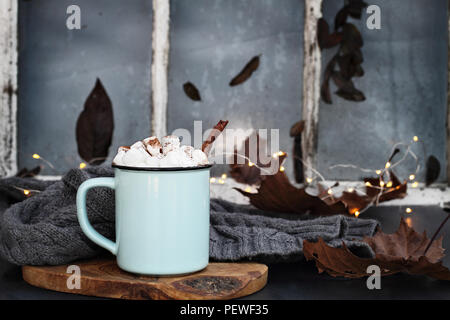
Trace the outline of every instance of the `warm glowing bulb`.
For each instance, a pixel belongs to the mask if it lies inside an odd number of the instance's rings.
[[[390,161],[389,163],[388,161],[385,165],[385,168],[389,168],[391,165]]]
[[[250,161],[248,163],[249,168],[250,167],[254,166],[254,163]]]
[[[368,187],[371,187],[373,185],[369,182],[367,182],[364,184]]]
[[[375,170],[376,174],[380,175],[382,172],[381,170],[376,170],[376,172]]]
[[[284,172],[285,170],[285,169],[282,165],[279,170],[281,171],[279,172]]]
[[[40,159],[40,155],[35,153],[36,154],[34,154],[31,156],[35,159]]]
[[[361,214],[360,213],[357,209],[357,211],[355,211],[354,215],[355,213],[355,217],[357,217]]]
[[[391,188],[393,184],[392,181],[389,181],[386,185],[386,187]]]
[[[353,192],[354,190],[354,188],[351,188],[351,187],[346,190],[349,192]]]
[[[278,156],[283,156],[285,153],[283,151],[279,151],[278,154]]]
[[[245,191],[249,193],[251,192],[251,188],[250,187],[246,187]]]
[[[410,180],[414,180],[415,179],[415,175],[413,174],[412,173],[409,177]]]
[[[412,183],[412,187],[415,188],[417,188],[419,183],[416,181]]]
[[[334,194],[332,193],[334,192],[330,189],[328,189],[327,193],[330,195]]]
[[[381,186],[379,187],[384,187],[385,184],[384,181],[380,181],[379,185]]]
[[[313,180],[314,179],[307,177],[309,178],[306,178],[307,183],[311,183]]]
[[[414,142],[417,142],[419,140],[418,136],[414,136],[413,139]]]
[[[275,153],[272,155],[275,160],[278,156],[278,153]]]
[[[405,209],[406,213],[412,213],[412,209],[408,207],[407,209],[406,207],[406,211]]]
[[[30,193],[30,191],[26,189],[23,190],[24,195],[29,195]]]
[[[87,166],[86,163],[83,162],[79,164],[79,168],[82,169],[83,169]]]
[[[216,178],[215,177],[211,177],[213,178],[210,178],[210,183],[215,183],[216,182]]]
[[[224,172],[221,176],[222,179],[226,179],[227,178],[227,174],[225,173]]]
[[[226,182],[222,179],[219,179],[218,182],[219,184],[223,184]]]

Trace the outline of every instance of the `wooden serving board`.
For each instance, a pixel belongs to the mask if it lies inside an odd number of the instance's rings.
[[[263,288],[267,282],[268,268],[265,264],[251,263],[210,263],[204,270],[190,275],[167,277],[144,276],[134,274],[121,270],[113,259],[104,259],[72,263],[80,267],[80,289],[68,289],[67,280],[72,276],[70,283],[73,283],[73,271],[68,270],[69,265],[53,266],[23,266],[22,271],[24,280],[34,286],[62,292],[102,297],[138,300],[147,299],[163,300],[170,299],[190,299],[195,300],[218,299],[231,299],[249,295]]]

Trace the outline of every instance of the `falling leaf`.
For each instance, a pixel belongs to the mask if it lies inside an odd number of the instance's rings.
[[[432,155],[428,157],[426,164],[426,186],[428,186],[435,182],[438,178],[440,173],[440,163],[438,159],[434,156]]]
[[[425,248],[429,241],[425,232],[421,235],[407,225],[407,223],[401,218],[399,229],[393,234],[386,234],[379,230],[375,236],[371,238],[366,237],[364,240],[371,247],[375,254],[373,258],[361,258],[349,251],[344,242],[340,248],[329,247],[321,237],[317,242],[303,241],[303,252],[307,260],[315,260],[319,273],[326,272],[332,276],[341,276],[349,278],[356,278],[367,277],[367,267],[371,265],[376,265],[380,267],[381,275],[389,275],[401,272],[417,275],[426,275],[437,279],[446,280],[450,280],[450,271],[442,265],[442,260],[444,250],[442,247],[442,238],[438,240],[433,241],[432,245],[425,256],[423,254]]]
[[[190,98],[195,101],[201,101],[201,97],[199,92],[195,85],[190,82],[186,82],[183,86],[184,91],[186,95]]]
[[[229,84],[231,86],[235,86],[240,84],[244,82],[248,79],[250,78],[254,71],[258,69],[260,63],[260,59],[259,56],[255,56],[247,63],[240,73],[231,80]]]
[[[100,80],[97,79],[95,86],[84,103],[84,108],[79,117],[76,126],[76,137],[78,148],[78,153],[82,159],[91,164],[99,164],[105,161],[111,142],[114,128],[112,104]]]

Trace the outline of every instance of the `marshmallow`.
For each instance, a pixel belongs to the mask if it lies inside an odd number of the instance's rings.
[[[132,145],[131,146],[130,148],[132,149],[136,149],[143,148],[145,147],[142,141],[138,141],[136,142]]]
[[[145,146],[150,155],[155,156],[153,157],[158,157],[162,156],[161,151],[162,146],[160,142],[156,136],[151,136],[153,137],[149,137],[143,140]]]
[[[163,137],[161,140],[163,150],[163,154],[166,155],[170,152],[179,148],[180,146],[180,141],[178,136],[173,135],[170,135]]]
[[[177,167],[181,166],[180,163],[181,154],[179,150],[172,150],[174,151],[169,151],[160,161],[160,166],[163,167]]]
[[[117,155],[115,156],[113,160],[113,164],[118,165],[124,165],[123,162],[123,156],[125,155],[126,151],[122,150],[119,148]]]
[[[206,154],[201,151],[202,150],[197,149],[193,151],[192,156],[192,157],[194,161],[197,165],[205,165],[209,163]]]
[[[136,142],[130,147],[119,147],[118,152],[113,161],[114,164],[119,165],[134,167],[190,167],[208,164],[208,158],[201,150],[195,149],[191,146],[180,146],[180,141],[177,136],[171,135],[173,136],[166,136],[161,139],[162,143],[160,143],[157,137],[149,137],[141,141]],[[163,153],[160,152],[162,148]]]
[[[189,158],[192,158],[192,154],[195,149],[191,146],[188,146],[185,145],[181,146],[180,150],[186,154]]]
[[[122,158],[122,162],[125,166],[146,167],[146,162],[147,158],[150,158],[150,155],[146,152],[144,148],[132,148],[124,154]]]
[[[148,157],[145,162],[146,166],[149,167],[159,167],[160,165],[160,158],[158,157]]]

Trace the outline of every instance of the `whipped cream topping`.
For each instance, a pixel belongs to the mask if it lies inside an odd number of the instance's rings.
[[[173,135],[162,137],[161,143],[158,138],[154,136],[136,142],[130,147],[119,147],[117,154],[113,160],[113,164],[117,165],[135,167],[191,167],[209,164],[206,154],[199,149],[195,149],[191,146],[180,145],[180,141],[178,137]]]

